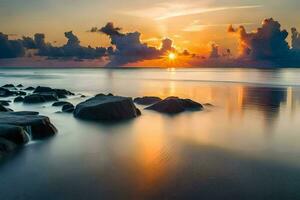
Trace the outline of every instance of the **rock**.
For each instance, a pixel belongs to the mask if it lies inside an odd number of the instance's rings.
[[[206,103],[202,105],[208,107],[213,107],[214,105],[210,103]]]
[[[8,97],[16,94],[16,92],[8,90],[8,89],[1,87],[0,88],[0,97]]]
[[[139,112],[135,106],[131,98],[127,97],[102,95],[96,95],[96,96],[85,101],[77,105],[74,112],[75,117],[80,119],[98,121],[115,121],[129,119],[139,116]]]
[[[20,96],[19,96],[15,98],[14,101],[15,102],[23,102],[24,100],[24,98]]]
[[[3,138],[12,142],[19,145],[27,143],[29,140],[29,139],[23,128],[18,126],[5,124],[0,124],[0,138]]]
[[[151,105],[158,102],[162,100],[162,99],[158,97],[146,96],[144,97],[139,97],[134,99],[134,102],[141,105]]]
[[[52,106],[57,107],[64,106],[66,104],[71,104],[69,102],[63,101],[56,101],[58,102],[54,102],[52,105]]]
[[[42,139],[51,136],[55,135],[57,131],[53,124],[50,121],[48,117],[39,115],[35,112],[4,112],[0,113],[0,124],[12,125],[22,127],[32,138],[33,139]]]
[[[33,87],[28,87],[24,89],[27,91],[31,91],[36,89]]]
[[[62,110],[62,112],[72,113],[74,110],[74,105],[73,105],[70,103],[63,105]]]
[[[0,112],[8,112],[13,111],[11,109],[7,108],[0,104]]]
[[[177,97],[169,97],[165,99],[146,108],[144,109],[153,110],[154,110],[158,112],[170,114],[175,114],[186,111],[190,110],[194,110],[194,111],[203,109],[203,106],[199,103],[196,102],[189,99],[181,99]]]
[[[0,158],[4,155],[9,153],[13,151],[17,148],[17,145],[10,141],[3,138],[0,138]]]
[[[0,105],[6,106],[10,106],[9,105],[11,101],[7,100],[0,100]]]
[[[43,93],[39,94],[33,94],[26,96],[25,97],[23,103],[28,104],[42,103],[52,101],[56,101],[58,100],[57,97],[50,93],[49,94],[47,93]]]
[[[22,84],[17,84],[19,85],[15,86],[19,88],[24,87]]]
[[[82,95],[79,97],[84,98],[86,97],[86,95]]]
[[[5,88],[14,88],[16,87],[12,84],[6,84],[1,87]]]
[[[17,90],[16,95],[23,96],[27,95],[27,93],[23,91],[18,91]]]
[[[49,87],[44,87],[38,86],[34,91],[33,93],[51,93],[55,95],[59,98],[67,98],[67,95],[73,95],[75,94],[67,90],[63,89],[53,89]]]

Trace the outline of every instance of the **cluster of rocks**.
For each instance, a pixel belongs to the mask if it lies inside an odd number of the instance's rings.
[[[68,113],[73,113],[74,117],[82,120],[101,121],[117,121],[131,119],[135,118],[141,115],[141,111],[134,105],[137,104],[146,106],[144,109],[172,115],[187,111],[199,111],[203,109],[203,105],[190,99],[182,99],[178,97],[170,97],[163,99],[158,97],[150,96],[140,97],[133,99],[130,97],[115,96],[112,94],[98,94],[75,106],[69,102],[65,101],[61,101],[59,100],[75,94],[65,89],[55,89],[48,87],[44,87],[40,86],[36,88],[30,87],[19,90],[24,86],[20,84],[16,86],[9,84],[0,87],[0,97],[18,96],[14,100],[14,102],[22,102],[25,104],[30,104],[50,102],[54,102],[52,106],[61,108],[61,112]],[[7,107],[11,102],[7,100],[0,100],[0,152],[10,151],[19,145],[22,145],[28,142],[28,137],[35,139],[40,139],[54,135],[56,133],[56,129],[51,123],[48,117],[39,115],[39,113],[33,112],[14,112]],[[85,97],[83,94],[81,97]]]

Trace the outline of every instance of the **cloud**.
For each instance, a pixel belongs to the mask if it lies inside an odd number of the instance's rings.
[[[220,57],[219,52],[219,46],[214,43],[211,44],[211,49],[210,53],[209,58],[219,58]]]
[[[186,16],[190,15],[194,15],[212,12],[230,10],[251,9],[264,7],[261,5],[256,5],[234,6],[214,7],[210,7],[204,8],[198,3],[189,4],[183,3],[178,3],[172,2],[174,3],[159,3],[152,7],[144,9],[132,10],[130,10],[122,13],[135,16],[142,17],[146,17],[151,18],[158,21],[163,20],[170,19],[170,18]]]
[[[40,33],[35,34],[34,39],[36,47],[38,50],[38,55],[41,56],[45,56],[51,58],[75,59],[95,59],[100,58],[106,55],[106,48],[100,47],[93,48],[89,46],[88,47],[84,47],[80,45],[80,41],[76,35],[71,31],[67,32],[65,32],[65,36],[68,40],[66,44],[60,47],[55,47],[50,44],[45,42],[45,35]]]
[[[25,48],[24,48],[22,40],[9,40],[8,35],[4,34],[0,32],[0,57],[1,59],[6,58],[14,58],[21,57],[25,55]]]
[[[275,59],[286,58],[289,54],[290,48],[286,40],[288,33],[286,30],[281,30],[281,26],[279,22],[272,19],[274,18],[270,18],[264,20],[261,28],[259,28],[254,32],[247,32],[244,26],[240,26],[236,31],[231,25],[228,29],[229,32],[236,32],[238,36],[239,40],[239,48],[241,56],[251,57],[253,59]]]
[[[199,20],[196,20],[194,21],[183,29],[183,31],[188,32],[198,32],[208,28],[225,27],[229,26],[227,25],[229,24],[201,24],[200,25]],[[242,26],[248,25],[252,25],[255,23],[244,22],[246,23],[240,23],[236,25],[244,25]],[[233,28],[233,25],[232,25],[228,27],[229,28],[227,29],[232,28],[233,30],[228,30],[228,32],[235,32],[235,30]]]
[[[107,23],[105,26],[99,29],[98,28],[99,32],[103,33],[109,36],[111,40],[111,43],[114,47],[109,48],[110,62],[106,65],[115,67],[125,65],[129,63],[137,62],[145,60],[158,59],[168,51],[175,50],[172,46],[172,40],[168,39],[164,39],[162,42],[162,48],[160,49],[153,47],[148,46],[146,43],[142,43],[140,39],[141,35],[139,32],[121,33],[121,28],[115,27],[113,23]]]
[[[292,28],[291,31],[292,35],[292,39],[291,43],[292,49],[296,50],[300,50],[300,35],[296,28]]]

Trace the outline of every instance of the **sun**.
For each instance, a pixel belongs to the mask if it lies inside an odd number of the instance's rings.
[[[176,54],[174,53],[169,53],[168,56],[169,60],[175,60],[176,58]]]

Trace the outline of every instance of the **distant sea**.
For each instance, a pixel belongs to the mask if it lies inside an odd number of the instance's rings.
[[[9,83],[35,87],[39,85],[67,89],[79,95],[67,99],[74,104],[84,101],[79,94],[84,94],[88,98],[98,93],[112,93],[118,95],[134,97],[145,96],[158,96],[164,98],[170,96],[189,98],[204,104],[209,103],[214,106],[206,106],[204,111],[183,113],[176,116],[168,116],[151,111],[143,110],[143,106],[138,106],[142,111],[142,116],[133,120],[116,124],[94,123],[77,120],[72,115],[55,113],[60,109],[52,107],[51,103],[36,105],[10,104],[13,110],[35,110],[49,117],[59,131],[57,136],[45,141],[31,142],[14,155],[8,157],[0,162],[0,200],[27,199],[33,200],[50,199],[60,200],[71,199],[223,199],[300,199],[300,69],[258,69],[222,68],[196,69],[185,68],[177,69],[172,68],[160,69],[92,69],[10,68],[0,68],[0,86]]]

